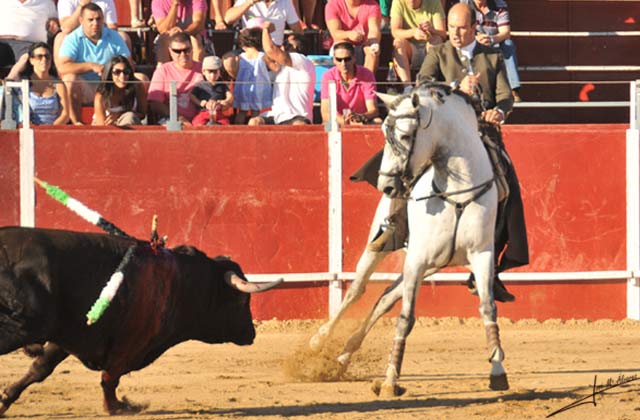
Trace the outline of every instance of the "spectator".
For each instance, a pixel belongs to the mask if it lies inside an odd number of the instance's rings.
[[[129,51],[124,41],[116,31],[105,27],[103,23],[104,16],[101,8],[94,3],[89,3],[81,7],[80,20],[80,26],[66,36],[60,48],[59,66],[58,70],[70,93],[71,104],[72,104],[70,117],[73,124],[80,124],[81,106],[87,104],[93,105],[97,85],[103,72],[104,67],[114,55],[123,55],[131,60]]]
[[[118,21],[117,12],[114,0],[58,0],[57,4],[59,21],[60,19],[61,32],[55,37],[53,50],[54,54],[54,62],[58,67],[60,66],[59,57],[59,53],[60,47],[66,35],[70,33],[80,25],[80,19],[81,10],[84,5],[92,2],[98,5],[101,9],[103,13],[105,25],[109,28],[117,31],[118,25]],[[131,52],[131,41],[129,36],[123,32],[118,32],[127,45],[127,47]]]
[[[269,21],[263,26],[262,41],[267,60],[276,72],[273,91],[273,102],[271,110],[251,119],[249,125],[275,124],[284,125],[296,125],[311,124],[313,120],[313,103],[315,91],[315,68],[312,62],[299,52],[295,52],[289,47],[284,50],[276,46],[271,39],[269,31],[273,24]],[[300,45],[303,41],[301,36],[296,34],[296,45]]]
[[[216,56],[209,56],[204,58],[202,65],[202,73],[205,80],[197,83],[191,92],[191,101],[195,104],[199,111],[192,121],[193,126],[202,125],[222,124],[226,125],[230,124],[230,120],[222,113],[233,105],[233,95],[230,90],[227,83],[220,81],[220,77],[222,68],[222,60]]]
[[[382,122],[378,115],[375,92],[375,79],[373,73],[366,68],[355,63],[355,47],[346,41],[334,45],[333,52],[334,67],[329,69],[323,74],[321,86],[321,111],[323,123],[329,121],[329,81],[335,81],[337,90],[337,120],[339,125],[378,123]]]
[[[356,46],[356,56],[357,64],[362,64],[374,74],[378,66],[381,34],[380,30],[381,22],[381,10],[376,0],[329,0],[325,7],[325,16],[327,27],[335,43],[348,42]]]
[[[24,68],[28,58],[27,52],[35,42],[47,42],[47,30],[48,22],[52,19],[57,19],[57,14],[55,6],[52,0],[15,0],[2,2],[3,6],[0,16],[0,67],[13,66],[22,56],[22,61],[16,69],[12,78],[17,78],[20,69]]]
[[[292,0],[293,5],[296,11],[296,13],[301,19],[301,25],[303,29],[309,28],[315,30],[321,29],[322,22],[317,22],[314,20],[318,4],[318,0]]]
[[[172,61],[158,66],[152,76],[148,97],[149,106],[158,123],[165,124],[169,116],[170,81],[177,81],[177,104],[179,121],[186,125],[191,125],[191,121],[197,113],[197,109],[190,99],[191,91],[196,84],[203,80],[201,72],[202,67],[199,62],[194,61],[192,54],[193,50],[190,35],[186,32],[176,32],[169,40],[169,50]]]
[[[97,89],[94,102],[94,118],[93,125],[114,125],[119,126],[140,125],[147,112],[147,102],[145,89],[142,83],[130,83],[133,78],[133,69],[127,58],[121,55],[116,55],[108,62],[103,71],[102,80]]]
[[[393,37],[393,56],[399,80],[407,85],[411,85],[411,69],[419,69],[420,64],[424,61],[426,51],[429,46],[441,43],[446,39],[445,17],[440,0],[396,0],[391,7],[391,33]]]
[[[504,0],[462,0],[459,2],[467,4],[475,11],[477,23],[477,29],[476,40],[483,45],[494,47],[499,47],[503,54],[509,82],[515,102],[522,101],[519,94],[520,82],[517,66],[516,48],[513,42],[510,38],[510,17],[507,4]]]
[[[152,15],[155,20],[157,30],[160,34],[156,40],[156,58],[159,63],[166,63],[173,59],[168,53],[168,48],[172,35],[181,32],[185,32],[191,36],[190,43],[193,49],[193,60],[200,62],[204,56],[204,51],[205,19],[207,11],[207,4],[206,0],[151,0]]]
[[[389,27],[390,23],[390,13],[392,6],[393,5],[391,0],[379,0],[378,2],[380,6],[381,12],[381,28],[384,28]]]
[[[223,0],[211,0],[209,9],[210,15],[213,14],[213,19],[215,23],[214,29],[219,30],[223,30],[228,29],[228,25],[224,18],[223,7]]]
[[[302,34],[303,30],[297,14],[291,0],[238,0],[225,14],[225,19],[228,24],[232,24],[241,19],[243,28],[261,27],[264,20],[274,23],[274,29],[271,35],[274,43],[279,46],[283,45],[285,25],[288,25],[293,32]],[[252,20],[257,18],[257,22]]]
[[[37,42],[30,47],[27,54],[28,58],[25,70],[20,74],[22,78],[30,80],[29,100],[30,106],[30,122],[35,125],[63,125],[69,122],[69,105],[68,93],[63,83],[55,78],[55,72],[53,68],[52,54],[49,45],[43,42]]]
[[[247,120],[247,116],[250,111],[253,116],[259,114],[261,110],[272,107],[272,90],[271,81],[264,52],[262,52],[262,29],[258,28],[242,29],[239,36],[239,44],[243,52],[239,55],[229,58],[233,60],[233,68],[229,74],[235,75],[234,94],[234,106],[237,110],[234,124],[244,124]]]
[[[129,0],[130,12],[131,21],[130,23],[132,28],[140,28],[145,26],[144,17],[143,19],[141,0]]]
[[[117,12],[114,0],[58,0],[57,3],[58,15],[63,33],[67,34],[76,29],[79,25],[79,20],[82,6],[89,3],[94,3],[101,7],[104,15],[104,24],[111,29],[117,29],[118,18],[117,17]]]

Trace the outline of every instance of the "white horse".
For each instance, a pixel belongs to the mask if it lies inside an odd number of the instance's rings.
[[[447,266],[464,266],[470,268],[475,275],[480,303],[479,308],[485,327],[491,362],[490,388],[496,390],[508,389],[508,382],[502,363],[504,355],[500,342],[496,308],[493,296],[494,260],[494,230],[497,208],[497,193],[492,166],[478,133],[477,117],[467,98],[445,85],[429,84],[419,86],[410,94],[399,97],[380,95],[390,111],[383,125],[386,142],[378,182],[378,189],[384,193],[376,212],[368,240],[373,239],[388,212],[389,197],[408,197],[409,238],[403,273],[383,294],[359,330],[351,336],[338,360],[346,367],[352,355],[360,346],[366,335],[381,316],[390,310],[396,301],[403,299],[401,311],[397,321],[396,334],[385,377],[380,390],[382,396],[399,395],[398,383],[406,340],[415,322],[414,308],[421,280]],[[356,276],[347,292],[339,310],[310,340],[310,347],[316,351],[322,347],[347,309],[364,293],[366,284],[375,268],[389,252],[377,252],[365,249],[357,265]],[[414,188],[419,179],[419,184],[426,185],[426,193],[416,197],[418,188]]]

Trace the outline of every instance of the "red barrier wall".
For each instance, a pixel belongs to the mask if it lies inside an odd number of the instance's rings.
[[[327,137],[320,127],[289,127],[192,129],[175,133],[152,127],[133,130],[66,128],[36,128],[36,176],[60,187],[131,234],[141,237],[148,236],[152,214],[160,215],[160,233],[168,235],[170,245],[187,242],[210,254],[231,254],[249,274],[321,272],[328,271],[327,224]],[[505,126],[505,140],[521,181],[530,241],[531,263],[521,271],[625,270],[625,125],[594,125],[590,126]],[[509,288],[517,295],[518,303],[499,306],[500,315],[512,318],[625,318],[626,286],[624,280],[574,283],[510,283]],[[368,185],[350,183],[347,177],[383,145],[383,138],[379,128],[348,128],[343,135],[343,211],[344,271],[354,271],[380,194]],[[326,283],[289,284],[264,295],[254,296],[253,305],[255,318],[326,318],[328,294]],[[18,175],[18,137],[16,132],[0,132],[0,226],[19,223]],[[423,286],[416,311],[422,316],[477,316],[477,298],[470,296],[464,287],[455,283]],[[82,230],[96,230],[38,190],[35,220],[38,226]],[[351,316],[359,316],[369,309],[387,284],[371,284],[364,300],[354,307]],[[378,271],[400,272],[404,254],[395,253],[384,262]]]
[[[19,136],[17,131],[6,131],[0,131],[0,226],[7,225],[17,225],[20,223],[19,202]]]

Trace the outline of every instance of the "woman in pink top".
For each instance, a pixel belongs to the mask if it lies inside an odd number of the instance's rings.
[[[327,27],[335,43],[344,42],[350,42],[356,46],[356,57],[359,64],[364,63],[365,67],[375,73],[379,60],[379,45],[381,37],[380,29],[381,21],[381,9],[376,0],[329,0],[325,8],[325,16]]]

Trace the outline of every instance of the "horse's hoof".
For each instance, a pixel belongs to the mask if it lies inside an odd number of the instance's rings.
[[[318,352],[322,349],[324,342],[324,340],[318,335],[320,334],[314,334],[309,341],[309,348],[314,352]]]
[[[351,353],[343,353],[343,354],[337,357],[337,361],[344,367],[348,366],[348,365],[350,362]]]
[[[375,380],[372,384],[371,389],[376,395],[382,398],[394,398],[403,395],[406,391],[406,389],[395,384],[392,385],[383,383],[379,380]]]
[[[508,390],[509,389],[509,385],[506,374],[502,374],[500,375],[491,375],[490,378],[490,383],[489,387],[491,390],[498,391]]]

